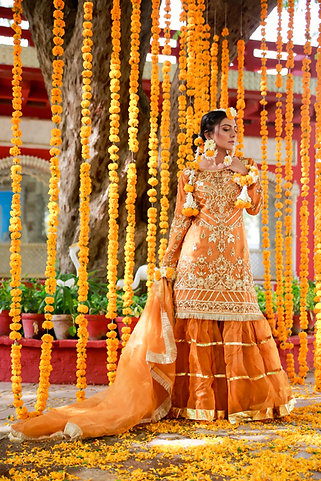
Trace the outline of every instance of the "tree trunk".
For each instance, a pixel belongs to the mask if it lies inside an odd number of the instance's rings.
[[[60,208],[57,251],[60,271],[69,272],[74,270],[68,251],[70,245],[77,242],[79,233],[79,172],[81,161],[81,147],[79,133],[81,125],[81,85],[82,59],[81,55],[82,33],[82,13],[83,3],[75,0],[65,0],[65,39],[63,101],[64,112],[62,116],[62,141],[60,163],[61,174],[59,204]],[[108,186],[109,108],[110,99],[109,86],[109,68],[111,52],[111,21],[110,12],[113,0],[96,0],[94,4],[93,21],[93,52],[92,103],[91,107],[92,123],[92,135],[90,140],[92,191],[90,203],[90,255],[89,270],[96,270],[103,278],[106,274],[107,253],[106,244],[108,225]],[[122,15],[121,24],[122,39],[121,44],[122,75],[121,80],[120,161],[119,174],[120,210],[119,214],[120,236],[119,275],[123,272],[123,250],[126,232],[126,212],[125,208],[126,188],[126,169],[131,157],[128,148],[128,125],[130,30],[131,0],[121,0]],[[136,157],[138,174],[137,185],[137,197],[136,266],[146,263],[146,237],[148,198],[148,168],[149,102],[140,85],[139,92],[140,124],[138,137],[140,149]],[[24,13],[30,24],[30,29],[50,99],[52,63],[52,18],[53,6],[51,0],[23,0]],[[172,87],[171,140],[171,166],[172,178],[170,187],[170,215],[172,215],[176,190],[176,153],[178,80],[176,72]],[[142,28],[140,38],[140,68],[141,78],[150,44],[151,30],[151,0],[142,0],[141,9],[141,18]],[[259,2],[255,0],[248,0],[243,8],[243,37],[245,42],[259,24],[260,12]],[[231,60],[236,54],[236,43],[240,35],[240,24],[229,23],[229,19],[236,19],[239,23],[241,0],[229,2],[227,19],[230,33]],[[222,29],[224,22],[224,0],[215,2],[218,34]],[[213,29],[214,13],[212,5],[208,13],[209,21]],[[276,4],[276,0],[268,2],[270,9]]]

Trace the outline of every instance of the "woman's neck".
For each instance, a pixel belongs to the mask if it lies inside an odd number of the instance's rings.
[[[219,147],[217,147],[217,153],[215,157],[215,163],[218,164],[219,164],[223,162],[226,155],[226,150]]]

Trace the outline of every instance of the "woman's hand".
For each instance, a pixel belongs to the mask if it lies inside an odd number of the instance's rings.
[[[228,168],[234,172],[239,173],[242,175],[247,175],[248,171],[244,164],[241,162],[239,158],[233,156],[232,163]]]

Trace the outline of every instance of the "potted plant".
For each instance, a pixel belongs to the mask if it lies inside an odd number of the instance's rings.
[[[1,279],[0,284],[0,336],[8,336],[10,333],[10,328],[11,318],[9,314],[11,303],[11,297],[10,292],[11,288],[10,285],[10,281],[8,280]]]
[[[54,309],[53,320],[55,336],[58,340],[75,337],[77,330],[74,321],[77,305],[77,278],[72,274],[57,274],[57,286],[54,298],[54,303],[53,305]]]
[[[44,310],[46,293],[44,287],[44,285],[35,279],[28,279],[23,281],[21,288],[22,292],[21,297],[21,316],[24,335],[25,338],[41,338],[45,331],[42,327],[42,324],[44,320]]]
[[[108,320],[106,316],[108,302],[106,294],[107,290],[107,285],[90,277],[94,273],[90,273],[88,280],[88,298],[85,304],[88,306],[88,312],[85,316],[88,322],[87,328],[90,340],[97,340],[106,338]]]

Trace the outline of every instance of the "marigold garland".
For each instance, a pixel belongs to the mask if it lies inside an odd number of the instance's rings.
[[[265,37],[265,31],[267,15],[267,0],[261,0],[261,32],[262,36],[261,45],[261,94],[262,98],[260,101],[262,108],[260,115],[260,122],[261,126],[260,130],[261,138],[261,155],[262,159],[261,170],[261,179],[264,195],[262,210],[262,239],[264,272],[266,299],[266,312],[271,328],[274,324],[274,318],[272,300],[272,293],[270,267],[270,247],[269,232],[268,193],[268,179],[267,174],[268,170],[267,157],[267,142],[268,138],[267,119],[268,114],[266,108],[267,103],[266,99],[267,91],[266,54],[267,49]]]
[[[131,332],[130,328],[132,311],[131,307],[134,293],[132,288],[134,267],[135,263],[135,242],[134,238],[135,232],[135,215],[136,189],[137,177],[136,164],[132,162],[128,165],[127,178],[127,194],[126,201],[127,217],[126,240],[124,251],[125,259],[124,285],[123,304],[123,311],[124,317],[123,321],[125,325],[122,329],[122,343],[124,347],[128,341]]]
[[[220,108],[224,109],[228,108],[228,81],[229,59],[229,47],[227,38],[229,34],[228,28],[224,27],[221,34],[223,38],[222,43],[221,71],[221,83]]]
[[[283,205],[281,200],[282,196],[282,128],[283,124],[282,109],[282,93],[279,91],[282,86],[282,77],[281,72],[282,66],[281,62],[282,52],[282,35],[281,31],[282,25],[282,0],[278,0],[277,5],[278,18],[277,35],[277,63],[276,68],[277,72],[275,84],[278,89],[276,95],[277,99],[275,117],[275,136],[276,148],[275,155],[276,163],[275,172],[276,176],[275,193],[276,200],[275,205],[276,210],[275,215],[276,219],[275,250],[276,280],[277,282],[276,288],[277,302],[278,336],[283,342],[287,340],[287,332],[285,328],[284,318],[283,277],[283,254],[282,211]]]
[[[235,155],[239,157],[243,157],[243,150],[244,146],[243,142],[244,132],[244,125],[243,123],[245,106],[244,95],[244,61],[245,43],[243,39],[241,39],[237,42],[238,60],[238,69],[237,92],[237,102],[236,106],[237,114],[236,125],[237,123],[237,143],[235,153]]]
[[[12,190],[13,194],[11,206],[11,214],[9,230],[11,232],[10,261],[10,269],[11,277],[10,286],[11,302],[10,315],[12,319],[10,326],[10,337],[14,342],[11,347],[11,360],[13,404],[16,409],[16,414],[19,419],[24,418],[28,416],[27,408],[23,405],[21,383],[21,345],[17,344],[21,337],[20,331],[21,327],[21,258],[20,249],[21,227],[21,182],[22,178],[20,161],[19,156],[21,152],[20,147],[22,144],[20,126],[20,118],[22,114],[22,90],[21,86],[22,74],[21,51],[21,17],[22,13],[21,0],[15,0],[12,8],[14,21],[12,25],[14,32],[13,38],[14,42],[13,54],[12,83],[12,93],[13,97],[12,102],[13,111],[12,116],[12,125],[13,137],[11,140],[13,147],[10,148],[10,154],[13,158],[13,164],[11,168]]]
[[[163,96],[160,133],[161,131],[161,169],[160,173],[161,181],[161,187],[160,191],[161,197],[160,202],[161,206],[160,211],[160,221],[159,223],[161,236],[158,254],[160,265],[166,251],[168,241],[165,236],[168,230],[168,213],[169,203],[168,199],[169,189],[169,182],[170,138],[170,92],[171,84],[170,77],[171,65],[169,61],[165,60],[162,68],[163,76],[162,88]],[[170,19],[171,17],[170,0],[166,0],[165,5],[165,24],[164,33],[165,43],[162,51],[163,55],[171,55],[170,38]]]
[[[129,120],[128,124],[129,126],[128,130],[129,136],[129,149],[132,153],[136,153],[138,150],[138,142],[137,138],[138,130],[138,115],[139,111],[138,104],[138,95],[137,95],[139,75],[139,64],[140,60],[139,45],[140,47],[139,37],[141,28],[140,15],[140,8],[141,0],[132,0],[131,29],[131,47],[129,63],[131,67],[130,71],[129,90],[130,94],[129,101]]]
[[[315,228],[314,234],[315,238],[314,245],[314,266],[316,283],[315,290],[315,299],[317,307],[315,309],[316,320],[315,329],[315,351],[314,355],[315,377],[315,389],[321,391],[321,304],[321,208],[320,210],[321,202],[321,2],[319,2],[319,17],[318,38],[317,57],[316,68],[317,74],[316,97],[315,109],[316,113],[316,141],[315,145],[316,157],[315,167],[316,171],[315,178],[315,201],[314,206]]]
[[[47,252],[45,291],[46,290],[45,320],[41,326],[47,331],[42,337],[40,364],[39,386],[37,392],[37,401],[35,405],[36,411],[40,413],[45,409],[48,397],[48,393],[50,374],[52,370],[51,361],[51,357],[53,336],[48,333],[48,330],[53,328],[53,324],[52,320],[54,297],[56,289],[56,274],[55,269],[57,232],[59,208],[58,202],[60,173],[59,164],[59,160],[61,140],[61,131],[59,127],[61,120],[60,114],[62,113],[62,95],[61,91],[63,74],[64,62],[61,58],[63,51],[63,43],[64,29],[65,25],[63,12],[64,4],[63,0],[54,0],[53,25],[53,32],[54,36],[53,41],[53,52],[56,56],[53,65],[51,96],[51,104],[52,120],[55,125],[51,132],[50,166],[51,174],[49,185],[49,199],[48,208],[49,212],[48,223]]]
[[[156,244],[157,222],[157,208],[153,205],[157,200],[157,194],[156,187],[158,184],[157,174],[158,158],[158,114],[159,108],[158,108],[160,92],[158,59],[159,53],[159,36],[160,32],[159,23],[159,12],[160,0],[153,0],[152,5],[152,33],[151,54],[152,62],[151,83],[150,106],[150,123],[149,146],[149,158],[148,165],[150,177],[148,181],[150,188],[147,193],[149,197],[150,206],[147,212],[148,221],[146,238],[147,242],[147,263],[148,261],[147,273],[148,277],[147,284],[148,290],[153,282],[156,263]]]
[[[187,28],[185,24],[187,20],[187,3],[183,0],[182,3],[182,10],[180,15],[181,29],[180,41],[179,60],[179,86],[178,107],[178,122],[180,131],[177,136],[178,151],[177,158],[177,162],[178,170],[177,174],[178,178],[185,167],[186,151],[186,115],[187,101],[186,92],[187,70]]]
[[[127,194],[126,201],[127,217],[126,240],[124,249],[125,261],[124,283],[123,306],[124,322],[125,326],[122,329],[122,342],[124,348],[130,336],[130,330],[131,318],[129,317],[132,313],[131,306],[132,305],[133,293],[132,285],[133,281],[133,274],[135,262],[135,210],[136,192],[137,174],[135,162],[132,161],[128,166],[127,175]],[[139,39],[141,27],[140,16],[140,10],[141,0],[132,0],[131,29],[131,48],[130,63],[131,67],[129,81],[130,88],[129,113],[129,149],[133,154],[138,151],[138,141],[137,137],[138,129],[138,96],[137,92],[138,88],[139,64],[140,59],[139,48],[140,44]]]
[[[294,66],[293,39],[294,17],[294,0],[289,0],[288,5],[289,21],[288,26],[286,50],[288,55],[286,65],[287,69],[286,88],[285,127],[285,147],[286,151],[285,162],[285,205],[284,214],[285,235],[284,239],[285,245],[285,265],[284,274],[285,308],[285,328],[290,335],[293,319],[293,298],[292,285],[293,281],[292,266],[292,198],[293,173],[292,164],[293,150],[292,146],[293,128],[293,77],[292,70]]]
[[[197,8],[195,0],[187,0],[187,64],[187,83],[186,81],[187,88],[186,92],[188,97],[193,97],[195,93],[196,57],[196,34],[196,12]]]
[[[198,132],[202,116],[204,113],[209,111],[209,78],[210,74],[209,65],[209,43],[210,29],[209,25],[205,23],[204,16],[205,8],[205,4],[204,0],[199,0],[195,12],[195,42],[194,40],[195,58],[197,63],[195,67],[195,72],[196,76],[195,80],[197,87],[195,90],[194,99],[194,132]]]
[[[116,332],[117,324],[113,321],[117,315],[117,295],[116,290],[118,258],[118,235],[119,229],[117,220],[119,213],[119,193],[118,188],[119,178],[117,173],[119,156],[118,152],[120,117],[120,102],[119,98],[121,71],[120,67],[121,35],[120,21],[121,15],[120,0],[113,0],[113,6],[111,11],[112,25],[111,31],[112,45],[112,50],[110,68],[110,82],[111,104],[109,111],[110,127],[109,141],[113,144],[108,149],[111,161],[108,166],[109,172],[109,184],[108,195],[109,207],[108,258],[107,268],[108,288],[107,296],[108,302],[106,317],[112,321],[108,323],[107,344],[107,373],[108,379],[113,378],[117,367],[117,362],[119,342],[117,337],[110,337],[109,332]]]
[[[211,110],[215,110],[217,107],[218,82],[218,48],[219,36],[215,34],[214,33],[211,48],[211,78],[210,82],[211,98]]]
[[[300,327],[303,331],[308,328],[307,306],[307,295],[309,287],[308,278],[309,256],[308,238],[309,230],[309,213],[307,196],[309,195],[309,176],[310,158],[309,154],[311,129],[310,118],[310,102],[311,98],[310,81],[311,76],[310,71],[311,55],[312,51],[311,46],[310,28],[311,18],[311,0],[306,0],[306,12],[305,17],[306,21],[305,30],[305,35],[306,41],[304,47],[305,58],[302,63],[303,79],[302,77],[303,89],[301,112],[301,141],[300,145],[301,161],[301,197],[303,198],[300,210],[300,242],[301,244],[300,257]],[[308,371],[308,367],[306,358],[308,349],[307,344],[307,336],[306,332],[300,332],[300,342],[299,359],[300,361],[299,376],[295,378],[298,383],[303,384],[305,378]]]
[[[83,161],[80,168],[80,203],[79,207],[80,215],[79,252],[78,256],[80,265],[78,272],[78,305],[77,310],[78,314],[75,321],[78,325],[77,332],[79,338],[77,344],[77,385],[78,389],[76,396],[78,401],[84,400],[85,395],[85,390],[87,386],[86,377],[86,348],[88,339],[87,320],[85,317],[88,311],[88,307],[85,303],[88,295],[88,275],[87,270],[89,250],[88,246],[89,238],[89,212],[90,214],[89,199],[91,190],[90,167],[89,161],[90,157],[89,139],[91,132],[91,120],[90,105],[86,102],[82,106],[82,125],[80,133],[82,148],[82,157]],[[88,93],[91,94],[92,60],[91,47],[92,49],[92,22],[93,2],[85,1],[83,9],[84,14],[83,31],[83,43],[82,50],[83,64],[82,79],[83,85],[82,102],[88,100]]]

